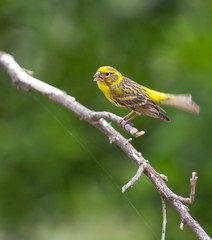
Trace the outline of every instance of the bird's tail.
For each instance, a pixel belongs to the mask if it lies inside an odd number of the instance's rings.
[[[190,94],[165,94],[165,99],[159,103],[171,106],[182,109],[195,114],[198,114],[200,110],[199,106],[194,102],[192,100],[192,95]]]

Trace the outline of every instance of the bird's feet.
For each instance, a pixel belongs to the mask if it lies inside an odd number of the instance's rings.
[[[133,127],[135,125],[128,120],[126,122],[125,118],[122,118],[122,119],[118,121],[119,128],[120,127],[126,128],[124,127],[128,124]]]
[[[118,121],[118,125],[122,128],[127,132],[136,137],[142,136],[142,135],[146,133],[143,131],[139,131],[138,129],[134,128],[134,124],[130,122],[132,120],[130,119],[126,121],[123,117],[123,119],[121,119]]]

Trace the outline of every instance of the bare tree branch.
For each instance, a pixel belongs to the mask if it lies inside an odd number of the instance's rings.
[[[139,131],[126,121],[124,120],[120,117],[112,113],[108,112],[98,112],[92,111],[91,115],[89,116],[95,120],[99,120],[101,118],[107,119],[116,122],[122,126],[125,131],[133,136],[138,137],[144,134],[146,132],[142,131]]]
[[[163,220],[162,231],[162,235],[161,240],[165,240],[166,225],[167,224],[166,209],[166,202],[165,198],[161,195],[160,194],[162,203],[163,216]]]
[[[183,221],[181,221],[180,226],[180,230],[183,230],[184,229],[184,225],[185,225]]]
[[[31,76],[18,65],[11,55],[7,54],[3,52],[0,52],[0,65],[3,69],[10,77],[12,79],[12,83],[18,88],[30,92],[34,91],[40,93],[48,98],[53,101],[65,107],[75,114],[81,119],[86,121],[97,128],[104,133],[107,137],[124,151],[138,167],[143,164],[143,173],[150,179],[157,189],[163,198],[167,199],[181,217],[181,222],[186,225],[190,227],[200,240],[201,239],[207,240],[211,239],[199,224],[196,220],[194,220],[188,212],[187,208],[180,200],[182,199],[173,198],[173,196],[176,196],[167,186],[164,181],[161,177],[151,166],[147,160],[143,157],[141,153],[136,150],[130,143],[130,141],[125,138],[110,125],[104,118],[106,118],[116,122],[121,118],[111,113],[97,113],[85,107],[75,100],[75,98],[62,91]],[[134,131],[132,126],[126,124],[125,128],[127,132]],[[191,195],[194,196],[193,192]],[[195,186],[195,184],[191,183]]]
[[[138,169],[136,173],[130,181],[122,187],[122,192],[124,192],[129,188],[131,188],[138,179],[139,179],[143,172],[146,166],[146,162],[143,162],[139,167],[138,165]]]
[[[188,198],[184,198],[180,196],[178,196],[175,194],[172,196],[170,197],[172,198],[180,201],[185,203],[192,204],[194,200],[195,196],[196,183],[198,179],[196,172],[192,172],[192,178],[190,180],[191,188],[190,197]]]

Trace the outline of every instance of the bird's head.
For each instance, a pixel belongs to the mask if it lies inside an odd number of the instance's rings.
[[[109,87],[113,86],[117,84],[121,81],[123,75],[114,68],[109,66],[103,66],[98,69],[94,76],[94,81],[95,81],[99,84],[105,84]]]

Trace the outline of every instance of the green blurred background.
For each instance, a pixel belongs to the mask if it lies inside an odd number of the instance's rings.
[[[198,117],[179,110],[166,107],[171,123],[145,116],[137,118],[134,122],[137,128],[146,131],[145,135],[137,139],[133,139],[133,144],[150,162],[157,171],[169,176],[168,186],[176,193],[183,196],[188,196],[190,191],[189,179],[193,170],[199,175],[195,203],[189,207],[192,215],[211,236],[212,234],[212,211],[210,202],[212,201],[212,182],[211,178],[212,164],[211,132],[212,110],[212,0],[182,0],[70,0],[52,1],[20,0],[0,0],[0,49],[13,55],[21,66],[34,72],[34,76],[69,93],[88,108],[99,111],[105,110],[124,116],[128,111],[117,108],[108,102],[93,81],[93,76],[99,66],[108,65],[115,67],[125,75],[150,88],[171,93],[192,93],[194,99],[201,107],[201,113]],[[0,70],[0,239],[13,240],[61,240],[72,239],[77,240],[86,239],[99,240],[160,239],[162,223],[162,212],[159,194],[150,181],[144,176],[125,194],[121,194],[121,187],[136,173],[136,167],[126,155],[114,144],[110,145],[108,139],[96,129],[78,118],[67,110],[36,93],[25,93],[12,86],[9,77]],[[180,218],[171,206],[167,204],[167,239],[198,239],[187,226],[183,232],[179,230]],[[125,136],[130,137],[113,123],[115,127]]]

